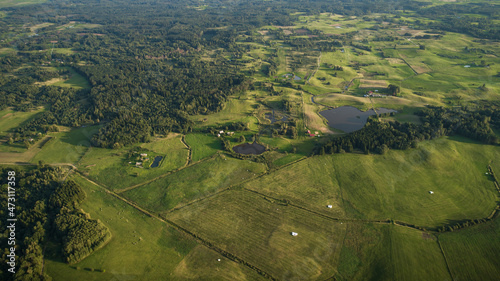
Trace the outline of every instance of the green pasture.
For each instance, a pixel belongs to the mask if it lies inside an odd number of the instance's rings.
[[[71,131],[66,131],[55,133],[50,133],[48,137],[52,138],[44,145],[42,149],[30,162],[37,164],[40,160],[48,164],[53,163],[65,163],[76,164],[87,151],[91,145],[92,136],[98,132],[100,126],[91,126],[89,127],[82,127],[69,130]]]
[[[214,155],[217,151],[222,150],[222,144],[220,139],[213,135],[206,133],[191,133],[186,135],[185,139],[187,144],[191,147],[192,151],[192,161],[195,162],[208,157]]]
[[[493,146],[488,146],[472,142],[468,139],[455,137],[457,138],[443,138],[420,143],[419,148],[406,151],[391,151],[385,155],[367,155],[347,154],[334,156],[333,167],[338,172],[337,177],[342,193],[343,200],[351,205],[355,211],[351,215],[361,215],[365,218],[374,219],[393,219],[425,227],[435,227],[459,220],[480,218],[487,217],[496,206],[497,194],[492,182],[484,175],[486,167],[490,160],[500,157],[500,150]],[[428,192],[433,190],[434,194]]]
[[[295,279],[308,280],[324,280],[334,275],[346,229],[346,224],[340,224],[295,208],[285,206],[271,202],[253,193],[244,191],[228,191],[216,196],[169,214],[168,218],[217,246],[227,251],[270,274],[279,280]],[[292,236],[291,232],[297,232],[299,236]]]
[[[118,279],[157,280],[163,279],[168,275],[170,280],[184,280],[192,278],[203,278],[211,280],[230,280],[234,277],[240,280],[258,280],[256,273],[241,265],[225,258],[204,246],[198,245],[194,239],[180,232],[153,218],[149,217],[80,177],[76,176],[72,178],[86,191],[87,198],[82,205],[83,210],[89,213],[93,219],[100,219],[110,230],[113,237],[109,243],[78,264],[69,266],[53,256],[50,248],[46,250],[45,271],[55,280],[114,280]],[[99,270],[105,270],[104,274]]]
[[[286,167],[256,180],[244,184],[243,187],[265,194],[278,199],[286,199],[293,203],[333,217],[345,217],[344,207],[342,203],[342,195],[336,175],[339,171],[332,167],[334,158],[328,156],[324,157],[316,157],[307,159]],[[326,206],[332,205],[331,209]]]
[[[261,174],[265,171],[265,165],[245,160],[236,159],[223,155],[218,155],[213,159],[193,165],[182,170],[145,185],[136,188],[123,193],[124,196],[149,210],[156,212],[164,212],[171,209],[212,194],[227,187],[232,186]]]
[[[28,122],[34,118],[39,114],[45,110],[42,106],[38,108],[27,112],[16,111],[11,108],[7,108],[0,111],[0,139],[5,139],[12,130],[18,127],[24,123]],[[9,144],[5,142],[0,142],[0,152],[22,152],[27,151],[23,143],[17,143]]]
[[[92,147],[83,157],[78,164],[79,168],[91,178],[111,189],[120,189],[144,182],[184,166],[187,162],[188,150],[180,141],[181,136],[177,135],[173,137],[160,138],[151,143],[144,144],[140,147],[128,147],[114,150],[102,148]],[[143,168],[135,167],[135,161],[128,160],[129,152],[146,153],[146,154],[164,156],[160,166],[155,168],[145,167]]]
[[[452,274],[455,280],[497,280],[500,275],[500,253],[498,250],[500,247],[500,221],[497,217],[495,220],[487,223],[458,231],[441,234],[439,236],[439,240],[446,256]]]
[[[500,150],[496,147],[477,144],[461,138],[442,138],[436,140],[423,142],[418,149],[403,151],[391,151],[385,155],[340,154],[310,158],[245,184],[247,188],[261,192],[280,199],[287,199],[294,203],[317,211],[324,212],[340,217],[346,216],[377,220],[393,219],[425,227],[437,227],[456,220],[486,218],[496,206],[497,194],[492,182],[484,175],[486,167],[490,160],[500,157]],[[325,205],[334,205],[334,209],[327,209]]]
[[[223,127],[227,124],[238,122],[243,122],[248,124],[250,128],[256,128],[256,119],[252,115],[253,112],[257,105],[257,103],[253,95],[261,95],[258,93],[246,93],[248,94],[237,97],[233,97],[229,99],[224,108],[220,111],[212,114],[206,115],[195,115],[191,117],[193,121],[197,122],[201,126],[208,126]]]
[[[85,89],[90,88],[90,85],[86,78],[77,73],[73,68],[69,67],[61,67],[66,69],[70,71],[69,79],[63,81],[59,81],[53,84],[53,85],[63,87],[70,87],[78,89]]]

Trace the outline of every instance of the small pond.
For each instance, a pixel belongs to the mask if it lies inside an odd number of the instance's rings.
[[[327,119],[330,126],[334,128],[342,131],[348,133],[353,132],[359,130],[364,127],[367,121],[368,117],[376,114],[374,110],[372,109],[364,112],[354,107],[350,106],[344,106],[333,109],[326,110],[319,113]],[[397,111],[391,109],[381,108],[376,110],[378,114],[397,112]]]
[[[158,167],[160,163],[163,158],[162,156],[156,156],[154,159],[154,160],[150,167],[153,168],[154,168]]]
[[[262,154],[266,150],[265,146],[262,145],[255,142],[253,143],[247,143],[239,145],[233,147],[233,149],[236,153],[245,154],[253,154],[257,155]]]

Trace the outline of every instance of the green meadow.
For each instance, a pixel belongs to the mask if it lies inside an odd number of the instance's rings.
[[[315,279],[324,280],[334,275],[336,266],[339,261],[339,256],[343,238],[346,230],[346,224],[335,223],[320,217],[311,216],[305,211],[272,203],[257,195],[243,191],[228,191],[221,194],[169,214],[168,218],[181,226],[186,227],[204,239],[244,260],[280,280],[291,279]],[[291,236],[292,232],[297,232],[298,236]]]
[[[197,243],[194,239],[158,220],[147,216],[131,206],[107,193],[102,189],[90,183],[79,176],[72,177],[84,190],[87,196],[81,207],[86,212],[90,214],[91,218],[100,220],[109,228],[113,236],[109,243],[79,263],[70,266],[64,263],[55,256],[57,248],[46,248],[45,271],[56,280],[63,280],[70,276],[74,280],[114,280],[118,279],[133,280],[159,280],[168,276],[169,280],[203,279],[212,280],[259,280],[259,275],[247,268],[226,258],[215,252]]]
[[[225,188],[238,184],[243,181],[248,180],[265,172],[265,166],[251,161],[235,159],[223,154],[218,154],[215,158],[190,166],[180,171],[134,189],[124,192],[123,196],[135,202],[146,209],[161,213],[165,212],[175,207],[179,207],[192,201],[212,194]]]
[[[90,148],[78,163],[79,168],[87,175],[94,180],[113,190],[120,189],[142,183],[182,167],[187,164],[188,151],[181,141],[181,135],[173,135],[166,138],[155,139],[153,142],[144,144],[140,146],[133,146],[115,150],[94,147]],[[136,159],[129,158],[130,154],[137,155],[141,153],[147,153],[152,160],[154,155],[165,157],[158,168],[146,167],[136,167]]]
[[[439,235],[439,240],[450,267],[451,272],[455,280],[496,280],[500,274],[500,254],[498,250],[500,246],[500,240],[499,236],[500,228],[500,221],[497,217],[495,220],[487,223],[458,231]]]
[[[186,135],[186,143],[191,147],[192,153],[192,161],[195,162],[208,157],[214,155],[217,151],[222,149],[222,145],[220,140],[216,136],[205,133],[193,133]]]

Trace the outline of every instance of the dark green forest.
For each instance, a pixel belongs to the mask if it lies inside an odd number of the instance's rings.
[[[61,247],[60,254],[66,262],[73,263],[78,262],[109,241],[111,235],[106,226],[97,220],[93,220],[79,208],[79,203],[85,200],[86,194],[74,181],[62,181],[64,174],[62,169],[42,165],[31,170],[11,169],[3,168],[0,172],[2,178],[0,183],[1,189],[1,226],[4,230],[1,235],[2,251],[4,255],[9,254],[9,246],[7,242],[10,231],[7,227],[10,210],[8,197],[7,182],[9,178],[14,179],[15,185],[15,207],[13,211],[16,215],[16,254],[17,258],[16,265],[17,272],[14,276],[14,280],[51,280],[50,276],[42,273],[44,252],[49,243]],[[1,271],[6,279],[9,275],[7,270],[9,266],[4,261],[1,266]]]

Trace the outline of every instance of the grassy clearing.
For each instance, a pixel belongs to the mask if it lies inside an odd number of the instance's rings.
[[[439,235],[439,239],[444,251],[452,273],[455,280],[497,280],[500,275],[500,253],[498,250],[500,247],[500,241],[499,237],[500,229],[500,221],[497,217],[494,221],[467,229]]]
[[[197,133],[192,133],[187,135],[186,135],[185,139],[187,144],[191,147],[192,151],[192,161],[195,162],[210,156],[214,155],[217,151],[222,150],[222,146],[221,141],[214,136],[209,134]]]
[[[352,154],[334,155],[333,167],[337,172],[337,179],[342,190],[343,200],[353,207],[352,215],[361,214],[362,217],[372,219],[394,219],[426,227],[434,227],[452,222],[456,220],[482,218],[488,216],[496,205],[497,193],[491,181],[485,176],[486,166],[490,160],[500,157],[500,151],[497,147],[478,144],[462,138],[443,138],[421,143],[418,149],[406,151],[391,151],[384,156],[376,155],[369,156]],[[432,195],[428,191],[435,191]]]
[[[111,189],[119,189],[141,183],[186,165],[188,150],[180,141],[181,135],[175,135],[162,139],[158,139],[153,142],[144,144],[140,147],[130,147],[114,150],[92,147],[85,155],[79,163],[79,168],[86,173],[93,179],[105,185]],[[135,161],[129,164],[128,155],[130,151],[135,151],[143,153],[153,152],[164,157],[159,167],[155,168],[139,168],[135,167]],[[145,149],[141,152],[141,147]]]
[[[89,89],[90,85],[86,78],[76,72],[73,68],[69,67],[61,67],[66,69],[70,71],[69,79],[63,81],[59,81],[53,84],[53,85],[63,87],[70,87],[78,89]]]
[[[14,111],[11,107],[0,111],[0,139],[6,138],[9,132],[24,123],[28,122],[34,118],[39,114],[45,110],[42,106],[37,109],[27,112]],[[25,146],[21,143],[17,143],[9,144],[5,142],[0,142],[0,152],[25,152],[26,150]]]
[[[211,242],[269,273],[280,280],[291,279],[324,280],[334,274],[345,232],[346,224],[335,223],[294,208],[275,204],[268,201],[252,193],[241,191],[228,191],[199,203],[171,213],[169,218]],[[291,236],[292,231],[297,232],[298,236]]]
[[[98,133],[99,126],[93,126],[89,127],[86,127],[74,129],[68,131],[50,134],[51,140],[44,145],[42,150],[33,158],[31,162],[36,163],[39,161],[43,161],[46,163],[67,163],[76,164],[88,149],[91,145],[91,139],[94,134]]]
[[[0,137],[4,137],[10,130],[16,128],[22,123],[30,121],[35,115],[44,111],[44,107],[40,107],[34,110],[26,112],[16,111],[11,108],[3,109],[5,110],[0,111]]]
[[[227,259],[215,252],[197,244],[195,240],[157,220],[146,216],[134,208],[106,193],[102,190],[79,176],[72,177],[86,192],[87,198],[82,205],[83,210],[89,213],[93,219],[99,219],[109,228],[113,236],[112,240],[104,247],[91,255],[76,265],[70,266],[55,257],[54,253],[57,249],[49,247],[46,250],[45,271],[55,280],[111,280],[115,279],[136,280],[163,280],[167,275],[169,280],[184,280],[192,278],[197,279],[202,278],[206,280],[259,280],[259,276],[248,268]],[[104,269],[105,273],[95,271],[91,273],[90,269],[100,270]]]
[[[192,121],[197,121],[200,125],[205,126],[224,126],[227,124],[237,122],[242,122],[246,123],[251,127],[251,123],[255,123],[256,119],[252,115],[254,109],[257,105],[255,98],[251,97],[251,92],[246,96],[236,97],[232,97],[226,104],[225,108],[219,112],[208,115],[196,115],[192,117]]]
[[[306,127],[312,131],[320,131],[323,133],[333,133],[326,124],[326,120],[323,119],[318,113],[320,110],[318,106],[312,103],[311,99],[311,95],[305,94],[304,93],[303,99],[304,120]]]
[[[246,160],[240,160],[220,155],[213,159],[189,167],[148,184],[123,193],[124,196],[144,207],[155,212],[163,212],[191,201],[211,194],[226,187],[237,184],[242,181],[251,178],[264,172],[265,168],[264,164],[259,164]]]

